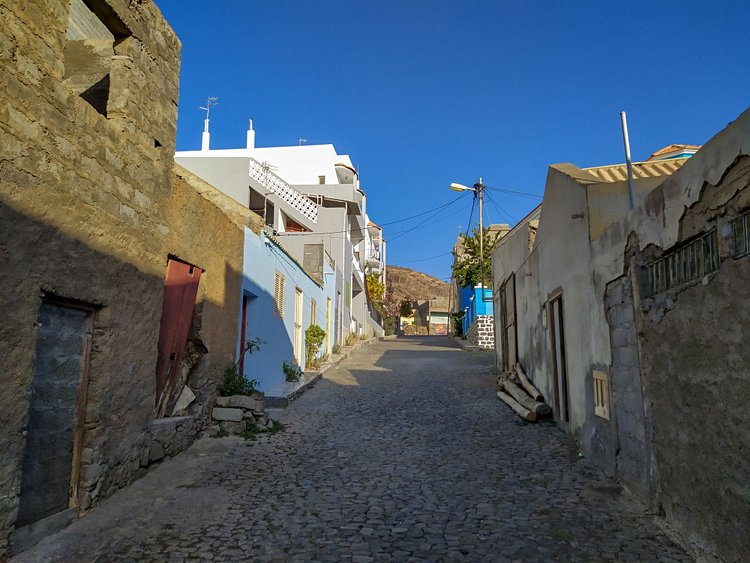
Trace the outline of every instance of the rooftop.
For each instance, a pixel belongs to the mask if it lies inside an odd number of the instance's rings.
[[[642,162],[632,163],[633,173],[634,179],[654,178],[664,176],[669,176],[675,172],[687,161],[689,157],[675,158],[665,160],[657,160]],[[620,164],[586,168],[582,169],[595,177],[601,182],[615,182],[626,181],[628,177],[626,164]]]
[[[653,153],[646,161],[669,159],[670,158],[676,158],[690,156],[699,150],[702,147],[699,145],[671,144]]]

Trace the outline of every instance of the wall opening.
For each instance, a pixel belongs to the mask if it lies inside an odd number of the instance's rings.
[[[65,68],[64,81],[66,85],[102,115],[106,117],[110,91],[110,73],[116,46],[131,34],[106,3],[94,0],[71,0],[64,52],[64,60]]]
[[[554,403],[555,411],[559,419],[566,422],[569,420],[569,412],[568,385],[566,365],[565,342],[563,316],[563,305],[562,296],[558,295],[549,302],[550,315],[550,331],[552,355]]]
[[[301,366],[302,364],[302,334],[303,312],[303,291],[299,288],[295,288],[295,301],[294,324],[294,358],[296,363]]]

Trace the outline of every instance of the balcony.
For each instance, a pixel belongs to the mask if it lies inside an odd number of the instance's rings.
[[[262,164],[254,159],[249,158],[249,176],[260,184],[271,193],[275,194],[282,200],[296,210],[302,215],[313,222],[317,224],[318,209],[316,203],[306,196],[296,190],[280,177],[273,173],[267,165]]]

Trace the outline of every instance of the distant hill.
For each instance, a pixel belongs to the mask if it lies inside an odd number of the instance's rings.
[[[416,300],[427,300],[437,297],[449,298],[450,292],[450,285],[434,277],[427,274],[402,267],[388,265],[387,268],[387,280],[388,290],[393,293],[398,302],[405,300],[413,301]]]

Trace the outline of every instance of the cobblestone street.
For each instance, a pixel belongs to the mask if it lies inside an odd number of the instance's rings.
[[[550,421],[526,425],[495,397],[492,353],[461,351],[450,338],[416,337],[375,343],[353,353],[287,409],[270,414],[287,426],[284,431],[247,441],[237,437],[202,439],[184,454],[166,461],[139,481],[100,504],[85,517],[12,560],[17,561],[199,561],[452,561],[591,561],[608,560],[681,561],[690,559],[655,526],[654,517],[577,455],[574,444]]]

